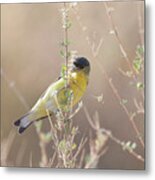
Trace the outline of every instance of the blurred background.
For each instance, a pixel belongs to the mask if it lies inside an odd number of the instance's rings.
[[[64,5],[61,3],[42,3],[40,4],[2,4],[1,7],[1,134],[2,152],[6,149],[6,156],[1,157],[3,166],[30,166],[30,158],[33,167],[39,167],[40,155],[39,140],[34,126],[30,127],[21,137],[17,132],[17,129],[13,126],[13,122],[25,114],[34,104],[38,98],[50,84],[56,80],[60,73],[61,66],[65,62],[60,55],[61,43],[63,40],[62,16],[60,10]],[[136,111],[134,99],[143,104],[143,90],[137,90],[136,83],[145,81],[142,72],[133,79],[123,75],[119,70],[128,71],[128,66],[122,54],[117,39],[111,30],[113,25],[108,17],[104,2],[80,2],[82,3],[72,4],[72,9],[69,13],[69,17],[72,23],[69,33],[69,38],[71,42],[70,49],[77,51],[77,55],[86,57],[90,60],[91,66],[91,71],[89,85],[83,99],[84,106],[86,106],[92,118],[95,112],[99,112],[100,126],[110,130],[118,139],[125,142],[129,141],[137,143],[136,152],[144,157],[144,151],[127,116],[116,97],[107,80],[104,76],[101,69],[105,71],[111,79],[129,112],[132,113]],[[113,21],[117,29],[119,37],[123,43],[131,64],[132,64],[136,56],[136,47],[144,45],[143,33],[144,29],[144,1],[126,1],[114,2],[107,3],[111,9]],[[144,163],[136,159],[111,140],[108,140],[108,150],[99,160],[98,168],[109,169],[144,169]],[[92,130],[87,120],[84,110],[82,108],[79,113],[74,117],[74,124],[79,127],[80,132],[77,136],[77,142],[84,134],[87,138]],[[144,138],[144,114],[139,113],[135,118],[135,122],[143,138]],[[52,156],[51,152],[51,144],[47,147],[48,157]],[[101,70],[97,64],[97,60],[100,64]],[[97,101],[100,96],[102,102]],[[88,142],[85,146],[89,146]]]

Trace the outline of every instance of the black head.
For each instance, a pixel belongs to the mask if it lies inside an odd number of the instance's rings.
[[[90,64],[88,60],[86,58],[82,57],[77,57],[73,62],[74,68],[78,70],[83,70],[88,73],[89,73],[90,69]]]

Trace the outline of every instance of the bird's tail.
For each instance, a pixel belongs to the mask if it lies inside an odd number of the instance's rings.
[[[20,134],[24,132],[34,121],[32,121],[32,113],[28,113],[22,117],[14,122],[14,125],[19,127],[18,131]]]
[[[40,117],[37,116],[35,112],[30,112],[28,113],[19,119],[14,122],[14,125],[18,127],[19,127],[18,132],[21,134],[33,123],[37,121],[42,120],[48,117],[47,115]],[[52,116],[52,114],[49,115]]]

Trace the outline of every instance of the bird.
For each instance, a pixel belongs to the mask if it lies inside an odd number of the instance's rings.
[[[32,124],[37,121],[47,118],[47,110],[50,114],[50,116],[54,116],[58,111],[66,112],[70,110],[70,108],[73,108],[81,99],[86,91],[89,80],[90,68],[90,63],[87,58],[83,57],[76,57],[72,62],[71,67],[68,71],[67,76],[69,78],[65,78],[67,77],[62,75],[58,78],[58,80],[51,84],[47,89],[40,97],[38,100],[30,110],[29,112],[28,112],[23,116],[14,122],[14,125],[18,127],[18,131],[20,135],[21,134]],[[71,102],[69,107],[68,103],[70,100]]]

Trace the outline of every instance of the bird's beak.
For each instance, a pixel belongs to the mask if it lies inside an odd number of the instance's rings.
[[[78,69],[76,65],[75,66],[75,62],[73,62],[72,69],[74,71]]]

